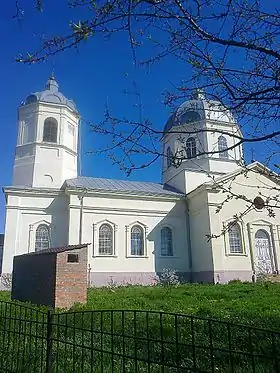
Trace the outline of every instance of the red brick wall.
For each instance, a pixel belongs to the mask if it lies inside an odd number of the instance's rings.
[[[55,299],[55,307],[60,308],[69,308],[75,303],[85,303],[87,295],[87,247],[77,250],[72,250],[63,252],[57,254],[56,269]],[[79,254],[79,263],[67,263],[68,254]]]

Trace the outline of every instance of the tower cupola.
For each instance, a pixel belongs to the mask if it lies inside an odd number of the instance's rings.
[[[194,189],[199,185],[214,178],[230,172],[239,167],[243,160],[243,150],[241,145],[238,145],[242,136],[240,129],[232,113],[223,105],[219,101],[208,99],[202,90],[197,89],[193,93],[190,99],[181,104],[169,118],[164,128],[162,140],[163,152],[163,165],[162,174],[163,182],[172,185],[183,192],[187,193]]]
[[[47,81],[46,85],[44,90],[30,94],[18,109],[18,135],[14,165],[13,180],[13,186],[52,188],[60,188],[67,178],[77,177],[78,142],[79,116],[75,103],[71,100],[67,99],[59,90],[59,86],[53,75]]]

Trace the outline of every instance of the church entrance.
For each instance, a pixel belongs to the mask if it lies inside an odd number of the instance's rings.
[[[274,272],[274,267],[272,250],[269,235],[265,230],[260,229],[256,232],[255,237],[255,243],[256,265],[256,272],[259,273],[265,273],[269,274]]]

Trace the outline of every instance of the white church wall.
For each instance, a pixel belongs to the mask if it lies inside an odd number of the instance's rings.
[[[41,224],[45,224],[49,226],[50,230],[51,242],[50,242],[53,247],[66,245],[68,242],[68,197],[64,195],[45,195],[37,196],[33,194],[28,196],[23,194],[12,195],[8,195],[6,215],[5,236],[3,261],[3,265],[2,269],[3,273],[12,273],[13,256],[30,252],[35,250],[35,236],[37,227]]]
[[[13,174],[13,185],[22,186],[29,186],[29,188],[32,184],[34,168],[34,161],[35,157],[33,156],[28,156],[26,157],[21,157],[21,159],[17,159],[14,165]]]
[[[90,243],[88,253],[93,282],[97,284],[106,284],[112,276],[116,281],[133,282],[149,282],[156,272],[160,272],[165,268],[172,268],[185,274],[189,271],[185,213],[185,205],[183,201],[167,201],[145,197],[137,198],[133,197],[111,196],[93,197],[85,196],[83,201],[82,242]],[[114,254],[106,257],[98,255],[98,234],[100,226],[105,221],[114,228]],[[134,224],[142,226],[145,233],[145,252],[143,257],[134,257],[130,255],[130,230]],[[77,243],[79,234],[80,210],[80,201],[76,195],[71,195],[69,238],[69,243]],[[172,228],[174,256],[170,257],[160,257],[160,231],[163,226],[168,226]]]
[[[186,193],[188,193],[192,191],[198,187],[200,185],[211,180],[211,178],[206,174],[208,173],[203,172],[187,171],[186,169],[185,173],[186,189]]]
[[[6,210],[5,233],[5,238],[3,252],[2,273],[12,273],[13,258],[17,251],[19,236],[18,230],[20,213],[18,209],[12,209],[7,207]]]
[[[252,208],[242,218],[239,222],[241,232],[243,248],[243,253],[239,254],[230,254],[229,249],[229,238],[227,232],[223,235],[213,240],[213,249],[215,269],[225,281],[230,279],[237,278],[244,280],[251,280],[256,259],[255,244],[255,234],[258,229],[264,229],[269,235],[275,257],[276,266],[280,261],[280,250],[278,233],[280,218],[280,212],[278,208],[274,209],[275,217],[269,216],[267,209],[259,210]],[[225,197],[225,193],[209,193],[209,201],[212,206],[210,209],[211,225],[211,230],[214,235],[220,235],[222,229],[227,226],[229,222],[233,220],[235,214],[239,214],[248,208],[248,203],[239,198],[230,201],[224,204],[223,208],[217,214],[215,210],[221,204]],[[232,193],[239,195],[244,195],[251,200],[260,193],[264,195],[273,193],[273,189],[268,188],[275,188],[275,183],[266,177],[250,171],[247,176],[241,175],[237,176],[232,184]],[[224,184],[225,188],[228,184]]]
[[[197,193],[188,198],[188,202],[190,226],[190,232],[192,253],[193,271],[193,280],[196,281],[211,282],[213,278],[214,265],[213,261],[211,240],[210,242],[207,236],[210,231],[210,219],[209,215],[207,193]]]

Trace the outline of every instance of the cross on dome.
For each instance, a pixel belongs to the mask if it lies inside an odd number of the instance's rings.
[[[55,79],[53,71],[52,74],[48,80],[46,84],[46,90],[48,90],[52,92],[58,92],[59,85],[58,84]]]
[[[205,99],[205,95],[203,89],[199,88],[195,88],[197,89],[194,89],[192,95],[193,99]]]

